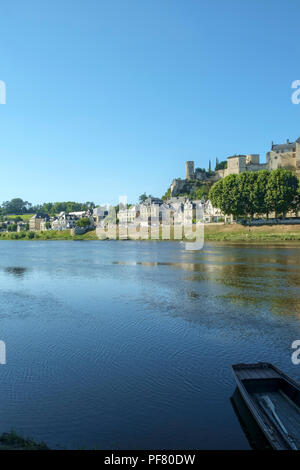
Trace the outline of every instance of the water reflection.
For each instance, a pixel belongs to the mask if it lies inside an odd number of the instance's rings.
[[[186,282],[194,282],[196,288],[186,292],[188,296],[195,299],[201,296],[197,289],[205,285],[209,291],[209,295],[243,309],[251,306],[257,310],[269,308],[271,312],[278,316],[289,315],[300,317],[300,252],[298,248],[243,246],[245,247],[217,246],[213,249],[207,248],[201,251],[190,253],[180,250],[176,253],[176,261],[163,260],[157,261],[140,260],[130,261],[126,260],[114,261],[112,263],[124,266],[137,266],[158,268],[165,267],[182,271],[190,274],[181,279]]]
[[[18,278],[22,278],[26,272],[27,270],[27,268],[23,267],[6,267],[5,269],[4,267],[4,272],[12,275]]]
[[[232,407],[235,413],[241,427],[249,443],[250,447],[254,450],[264,450],[271,449],[270,445],[251,414],[242,397],[237,387],[233,395],[230,399]]]
[[[56,446],[99,448],[186,448],[219,449],[248,448],[248,443],[233,412],[229,399],[235,387],[231,372],[232,363],[266,361],[273,362],[296,379],[297,369],[292,365],[290,345],[294,339],[300,337],[300,295],[299,282],[300,248],[208,246],[200,252],[187,252],[174,242],[88,242],[32,242],[24,244],[16,241],[0,244],[0,302],[1,336],[10,346],[9,367],[1,368],[1,414],[0,433],[12,428]]]

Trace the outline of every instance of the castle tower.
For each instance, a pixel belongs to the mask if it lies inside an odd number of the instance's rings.
[[[187,180],[191,180],[194,179],[194,161],[186,161],[185,165],[186,173],[186,178]]]

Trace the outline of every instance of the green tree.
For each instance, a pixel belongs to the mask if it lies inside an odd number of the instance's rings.
[[[171,198],[171,189],[170,187],[162,197],[162,199],[163,201],[169,198],[170,196]]]
[[[139,202],[142,203],[146,200],[148,196],[147,196],[145,192],[139,196]]]
[[[254,186],[252,190],[252,199],[254,206],[254,213],[260,215],[264,215],[264,214],[268,215],[270,211],[270,207],[266,198],[267,186],[270,175],[270,171],[266,170],[262,170],[254,173],[256,176],[254,180]]]
[[[84,217],[80,219],[76,222],[76,226],[81,227],[88,227],[91,223],[89,218],[88,217]]]
[[[10,201],[7,201],[3,202],[2,207],[4,215],[5,214],[21,214],[25,213],[29,211],[32,205],[27,201],[24,201],[20,198],[14,198]]]
[[[243,172],[237,176],[237,180],[239,195],[239,214],[246,217],[250,214],[252,219],[254,215],[257,212],[256,207],[256,200],[257,196],[255,192],[256,183],[257,177],[257,172]]]
[[[220,162],[218,161],[216,162],[215,171],[225,169],[227,168],[227,161],[222,161]]]
[[[152,197],[153,196],[149,194],[147,197],[147,194],[144,192],[143,194],[139,196],[139,202],[142,203],[148,198]]]
[[[223,212],[223,202],[224,192],[223,185],[224,181],[225,180],[221,179],[213,185],[209,192],[209,198],[213,206],[222,210]]]
[[[241,183],[238,175],[232,174],[214,184],[209,193],[209,198],[214,206],[220,208],[222,212],[226,215],[232,215],[236,217],[242,216],[246,216],[246,207],[248,207],[248,200],[246,199],[245,192],[241,190]]]
[[[282,169],[271,171],[264,170],[257,172],[244,172],[238,175],[230,175],[216,183],[212,188],[209,195],[213,205],[221,209],[224,214],[228,215],[232,214],[236,217],[250,215],[252,219],[255,214],[268,214],[273,210],[278,217],[278,214],[284,214],[290,210],[296,211],[299,204],[299,183],[297,177],[290,171]]]
[[[206,199],[208,199],[209,190],[209,186],[206,184],[202,184],[198,187],[196,186],[193,190],[190,195],[191,199],[196,200],[201,200],[203,196]]]
[[[265,199],[268,206],[269,210],[274,211],[276,218],[280,213],[284,216],[288,211],[293,209],[294,202],[297,197],[299,187],[299,183],[297,178],[291,171],[283,169],[278,169],[270,172],[267,185],[266,195]]]
[[[242,201],[243,196],[240,192],[239,181],[238,175],[232,174],[223,179],[223,195],[222,202],[223,208],[222,212],[227,215],[232,215],[236,218],[241,215],[244,215],[244,211]]]
[[[291,210],[297,215],[300,207],[300,184],[298,187],[297,193],[294,200],[292,204]]]

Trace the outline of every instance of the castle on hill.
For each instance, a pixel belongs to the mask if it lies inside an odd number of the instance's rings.
[[[185,164],[185,179],[174,179],[171,185],[171,196],[176,196],[185,191],[189,192],[195,185],[199,181],[204,183],[211,184],[231,174],[239,174],[246,171],[272,170],[282,168],[293,171],[299,179],[300,177],[300,136],[294,143],[287,140],[285,144],[275,144],[272,142],[271,150],[266,155],[266,163],[260,163],[260,154],[237,155],[231,156],[227,158],[227,163],[223,169],[207,172],[199,168],[194,169],[194,161],[187,161]]]

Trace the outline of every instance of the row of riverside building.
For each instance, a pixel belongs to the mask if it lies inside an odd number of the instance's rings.
[[[165,224],[176,225],[187,225],[191,224],[197,220],[206,223],[225,221],[230,217],[224,217],[220,210],[213,207],[209,200],[193,201],[186,197],[172,197],[165,201],[158,198],[149,197],[143,202],[138,204],[134,204],[127,208],[120,206],[119,211],[114,213],[114,218],[109,217],[110,208],[105,206],[98,206],[92,211],[66,213],[62,212],[54,217],[42,217],[35,214],[29,221],[29,231],[66,230],[72,230],[76,233],[80,231],[75,223],[82,217],[88,217],[90,220],[90,226],[85,229],[89,230],[110,225],[117,224],[122,227],[133,225],[140,227],[156,226]],[[24,223],[18,223],[18,231],[24,230]]]
[[[172,197],[164,201],[158,198],[148,197],[145,201],[139,204],[135,204],[127,208],[120,208],[117,216],[119,226],[126,226],[130,224],[134,224],[142,227],[166,225],[188,225],[200,221],[206,223],[225,221],[225,218],[219,209],[213,207],[209,200],[205,201],[204,199],[197,201],[190,200],[188,197]]]
[[[113,224],[125,227],[129,225],[133,225],[141,227],[156,226],[167,224],[174,225],[187,225],[198,221],[209,223],[228,222],[231,218],[223,215],[219,209],[213,207],[209,200],[194,201],[187,197],[179,195],[182,190],[192,190],[194,182],[200,181],[213,183],[231,174],[237,174],[247,171],[258,171],[264,169],[273,170],[279,168],[284,168],[292,171],[300,178],[300,137],[292,143],[288,140],[283,144],[272,144],[271,149],[266,156],[266,163],[261,163],[259,154],[235,155],[227,158],[226,168],[208,172],[194,167],[194,161],[187,161],[185,165],[186,175],[185,179],[174,179],[170,188],[170,197],[164,201],[158,198],[149,197],[143,202],[124,207],[120,205],[117,213],[110,217],[110,208],[99,206],[93,210],[76,212],[62,212],[53,217],[34,215],[29,221],[29,231],[70,230],[79,233],[84,230],[77,225],[78,220],[84,217],[90,219],[90,225],[84,229],[89,230],[99,227],[103,227]],[[20,220],[17,224],[17,231],[25,230],[26,224]],[[6,221],[8,225],[12,222]]]

